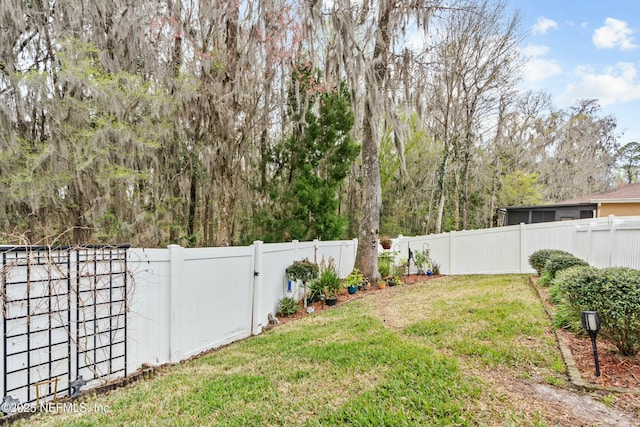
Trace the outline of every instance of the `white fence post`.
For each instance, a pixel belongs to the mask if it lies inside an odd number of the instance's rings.
[[[455,274],[454,267],[455,251],[454,246],[455,236],[454,238],[455,231],[450,231],[449,234],[449,271],[445,274]]]
[[[169,348],[170,362],[175,363],[181,361],[182,351],[178,347],[178,342],[177,337],[180,332],[177,323],[178,315],[176,311],[180,305],[177,303],[179,288],[179,284],[183,276],[184,260],[183,247],[173,244],[168,246],[169,252],[169,314],[168,312],[170,329],[169,334]]]
[[[519,246],[518,244],[519,250],[519,273],[524,273],[528,261],[526,253],[525,240],[525,224],[521,222],[519,225]]]
[[[261,311],[262,285],[263,263],[263,241],[254,241],[253,270],[252,299],[252,315],[251,328],[253,336],[261,333],[263,325],[262,323],[263,317]]]

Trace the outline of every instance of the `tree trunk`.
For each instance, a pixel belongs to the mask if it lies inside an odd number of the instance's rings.
[[[392,2],[380,2],[380,9],[378,25],[376,32],[376,42],[371,63],[373,68],[370,72],[365,74],[366,90],[363,115],[363,144],[362,151],[363,173],[363,186],[361,220],[359,230],[359,242],[356,263],[363,275],[369,279],[371,283],[375,283],[380,277],[377,266],[377,241],[379,232],[380,214],[382,203],[379,157],[379,128],[380,116],[379,112],[384,106],[375,104],[385,102],[383,92],[385,88],[385,79],[387,74],[388,60],[390,45],[390,16],[393,6]]]
[[[362,184],[363,182],[361,216],[359,230],[359,240],[356,263],[361,272],[373,285],[378,280],[377,257],[379,228],[381,204],[381,188],[379,164],[377,137],[378,128],[376,122],[372,118],[370,101],[366,100],[365,104],[363,124],[363,145],[362,149],[363,169]]]

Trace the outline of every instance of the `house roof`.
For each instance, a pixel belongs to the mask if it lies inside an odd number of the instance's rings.
[[[595,209],[597,204],[590,202],[579,202],[575,203],[569,202],[562,202],[556,204],[534,205],[525,205],[502,207],[496,209],[504,211],[509,210],[509,211],[526,210],[547,210],[555,208],[582,208],[586,207]]]
[[[640,202],[640,183],[626,185],[610,190],[564,201],[558,204],[598,203],[601,202],[631,202],[633,201]]]

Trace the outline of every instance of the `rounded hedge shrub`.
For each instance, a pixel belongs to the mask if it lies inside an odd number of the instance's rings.
[[[579,266],[574,266],[560,271],[552,282],[549,291],[550,300],[556,307],[554,318],[554,326],[569,329],[575,332],[580,332],[582,329],[580,317],[582,309],[576,306],[575,303],[581,294],[583,287],[585,289],[591,284],[598,273],[598,269],[593,267]]]
[[[542,275],[544,268],[546,262],[550,256],[556,254],[560,254],[571,255],[570,253],[562,250],[554,249],[544,249],[533,252],[528,258],[530,266],[537,271],[538,275]]]
[[[582,311],[598,311],[602,323],[601,335],[616,345],[620,354],[624,356],[635,357],[640,351],[640,270],[621,267],[613,267],[604,269],[586,268],[572,268],[559,274],[556,280],[564,299],[578,318]]]
[[[548,273],[549,279],[554,279],[558,271],[564,270],[568,268],[577,266],[588,267],[589,265],[587,262],[570,254],[552,254],[547,260],[544,267],[544,273]]]
[[[304,283],[308,282],[319,275],[319,268],[317,264],[305,259],[306,260],[296,261],[288,267],[286,269],[286,275],[293,280],[299,280]]]

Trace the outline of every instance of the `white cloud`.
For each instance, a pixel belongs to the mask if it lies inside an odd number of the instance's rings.
[[[606,18],[604,26],[601,27],[595,30],[592,39],[595,46],[602,49],[613,49],[617,48],[621,50],[629,50],[639,47],[633,43],[633,30],[628,26],[627,22],[612,18]]]
[[[545,55],[549,52],[550,48],[548,46],[540,45],[527,45],[522,51],[525,56],[528,57],[536,57]]]
[[[530,83],[538,82],[562,73],[562,67],[555,61],[543,58],[541,58],[549,52],[549,47],[541,45],[529,45],[523,49],[523,53],[528,59],[524,69],[524,80]]]
[[[550,19],[543,17],[539,17],[536,23],[532,28],[532,32],[534,35],[543,34],[547,33],[549,29],[558,29],[558,24],[554,21]]]
[[[562,73],[562,68],[554,61],[538,58],[530,60],[526,65],[524,72],[524,79],[528,82],[538,82],[560,74]]]
[[[640,80],[635,65],[631,63],[624,62],[620,62],[613,66],[607,67],[599,73],[588,67],[583,66],[576,68],[576,74],[578,78],[577,83],[569,85],[563,94],[559,96],[558,102],[563,105],[571,105],[575,103],[576,99],[590,99],[595,98],[599,99],[602,106],[606,106],[614,104],[640,100]]]

